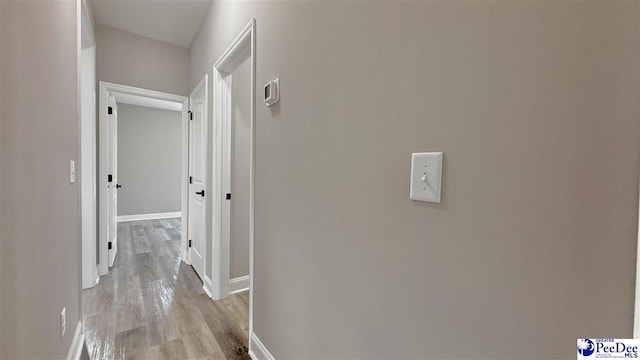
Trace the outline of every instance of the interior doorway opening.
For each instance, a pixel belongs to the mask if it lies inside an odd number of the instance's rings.
[[[256,63],[255,54],[256,50],[255,18],[252,18],[231,43],[213,66],[213,92],[214,154],[212,166],[214,174],[213,187],[216,195],[214,199],[213,236],[212,260],[214,281],[213,292],[213,299],[223,299],[233,293],[249,291],[249,351],[251,355],[253,326],[254,216],[255,132],[255,75]],[[247,230],[249,251],[248,276],[232,277],[236,269],[232,269],[232,238],[238,236],[243,230]],[[242,131],[243,123],[247,127],[244,139],[237,137]],[[234,94],[234,79],[238,80],[235,89],[245,89]],[[240,202],[231,203],[235,193],[236,199],[240,198]],[[238,180],[247,176],[249,180],[244,183]],[[236,105],[240,105],[244,110],[239,112]],[[246,77],[242,72],[246,65]],[[245,196],[238,196],[238,190]],[[238,230],[247,225],[248,229]],[[246,222],[239,218],[247,217]]]
[[[177,217],[181,217],[181,224],[186,224],[188,220],[187,195],[188,167],[188,121],[187,117],[188,101],[187,97],[104,82],[100,82],[99,135],[99,159],[100,169],[98,177],[99,197],[99,227],[98,268],[100,276],[107,274],[109,267],[113,266],[118,250],[118,221],[147,220]],[[130,184],[135,189],[129,193],[140,199],[128,199],[127,209],[121,208],[126,214],[118,215],[118,193],[125,184],[121,184],[118,174],[118,128],[119,106],[125,107],[127,113],[136,113],[141,114],[140,109],[152,109],[156,118],[137,122],[159,128],[161,123],[157,118],[162,112],[171,111],[179,113],[180,121],[178,127],[181,131],[181,139],[178,146],[180,160],[179,175],[170,174],[180,182],[179,211],[163,211],[149,212],[149,205],[140,202],[153,196],[153,191],[150,195],[148,189],[155,188],[166,179],[148,178],[148,171],[141,171],[140,167],[146,165],[144,161],[130,162],[128,157],[127,170],[131,176],[146,176],[138,185]],[[129,139],[132,143],[128,148],[141,150],[152,145],[142,140],[141,136],[145,134],[145,129],[138,129],[137,138]],[[188,251],[187,231],[181,231],[181,243],[180,247],[181,257],[185,262],[189,262]],[[154,144],[153,154],[163,149],[166,144]],[[155,160],[155,167],[162,166],[163,159],[160,157]],[[163,197],[159,199],[150,199],[156,203],[164,201]],[[175,143],[171,147],[177,150]],[[127,123],[128,128],[132,124]]]
[[[250,254],[249,250],[250,242],[250,204],[251,130],[251,59],[247,58],[232,72],[231,107],[230,132],[228,136],[229,164],[229,172],[226,184],[231,195],[229,202],[229,295],[249,290]]]
[[[181,149],[182,107],[180,103],[162,102],[147,107],[146,99],[115,94],[114,117],[117,112],[117,180],[118,198],[116,219],[117,223],[145,220],[181,218]]]

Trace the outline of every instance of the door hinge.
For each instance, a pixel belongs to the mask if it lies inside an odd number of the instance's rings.
[[[193,113],[192,111],[188,111],[189,116],[189,120],[193,120]]]
[[[108,114],[111,115],[113,114],[113,108],[110,106],[108,106]]]
[[[107,182],[110,183],[113,181],[113,176],[112,174],[108,174],[107,178]]]
[[[108,250],[111,250],[112,248],[112,242],[108,242]]]
[[[192,240],[189,240],[188,243],[188,247],[192,247]]]
[[[193,177],[191,176],[189,176],[189,184],[192,184],[193,182]]]
[[[226,200],[230,200],[231,198],[231,193],[227,193],[226,196]]]

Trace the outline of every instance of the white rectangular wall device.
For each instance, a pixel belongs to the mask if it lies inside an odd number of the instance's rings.
[[[439,203],[441,202],[441,184],[442,172],[443,152],[426,152],[424,153],[412,153],[411,177],[410,192],[410,199],[420,201]]]
[[[274,79],[265,84],[264,89],[264,100],[268,108],[279,101],[279,91],[280,93],[279,84],[279,79]]]

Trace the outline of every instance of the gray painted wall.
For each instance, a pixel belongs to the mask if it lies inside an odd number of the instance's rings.
[[[125,104],[118,104],[118,181],[123,187],[118,190],[118,216],[170,212],[177,212],[181,210],[181,177],[182,135],[182,114],[178,111],[163,110],[140,106]]]
[[[97,25],[95,33],[96,39],[97,66],[96,70],[98,80],[180,95],[187,96],[189,92],[189,50],[183,47],[167,43],[104,25]]]
[[[73,1],[20,1],[2,0],[0,4],[0,102],[0,227],[0,359],[62,359],[66,358],[81,312],[81,277],[79,183],[69,184],[69,160],[75,160],[79,166],[79,118],[77,62],[77,3]],[[66,306],[66,335],[60,336],[60,311]]]
[[[228,45],[254,15],[257,20],[257,98],[261,100],[262,84],[278,76],[282,85],[281,103],[270,108],[257,101],[254,314],[255,333],[276,358],[574,358],[576,337],[586,336],[632,337],[638,203],[638,80],[639,52],[637,1],[575,2],[458,1],[454,2],[246,2],[214,2],[191,48],[191,87],[195,86]],[[442,204],[409,201],[410,153],[423,151],[445,151]]]
[[[249,275],[249,238],[250,162],[251,130],[251,105],[250,101],[251,91],[251,63],[247,60],[238,67],[232,74],[232,90],[233,108],[232,131],[233,136],[232,149],[231,190],[233,195],[231,200],[230,265],[230,278],[236,278]]]

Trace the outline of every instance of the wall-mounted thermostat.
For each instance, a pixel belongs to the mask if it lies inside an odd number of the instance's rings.
[[[274,104],[279,101],[279,79],[274,79],[276,80],[269,81],[264,87],[264,100],[267,106],[270,106]]]

